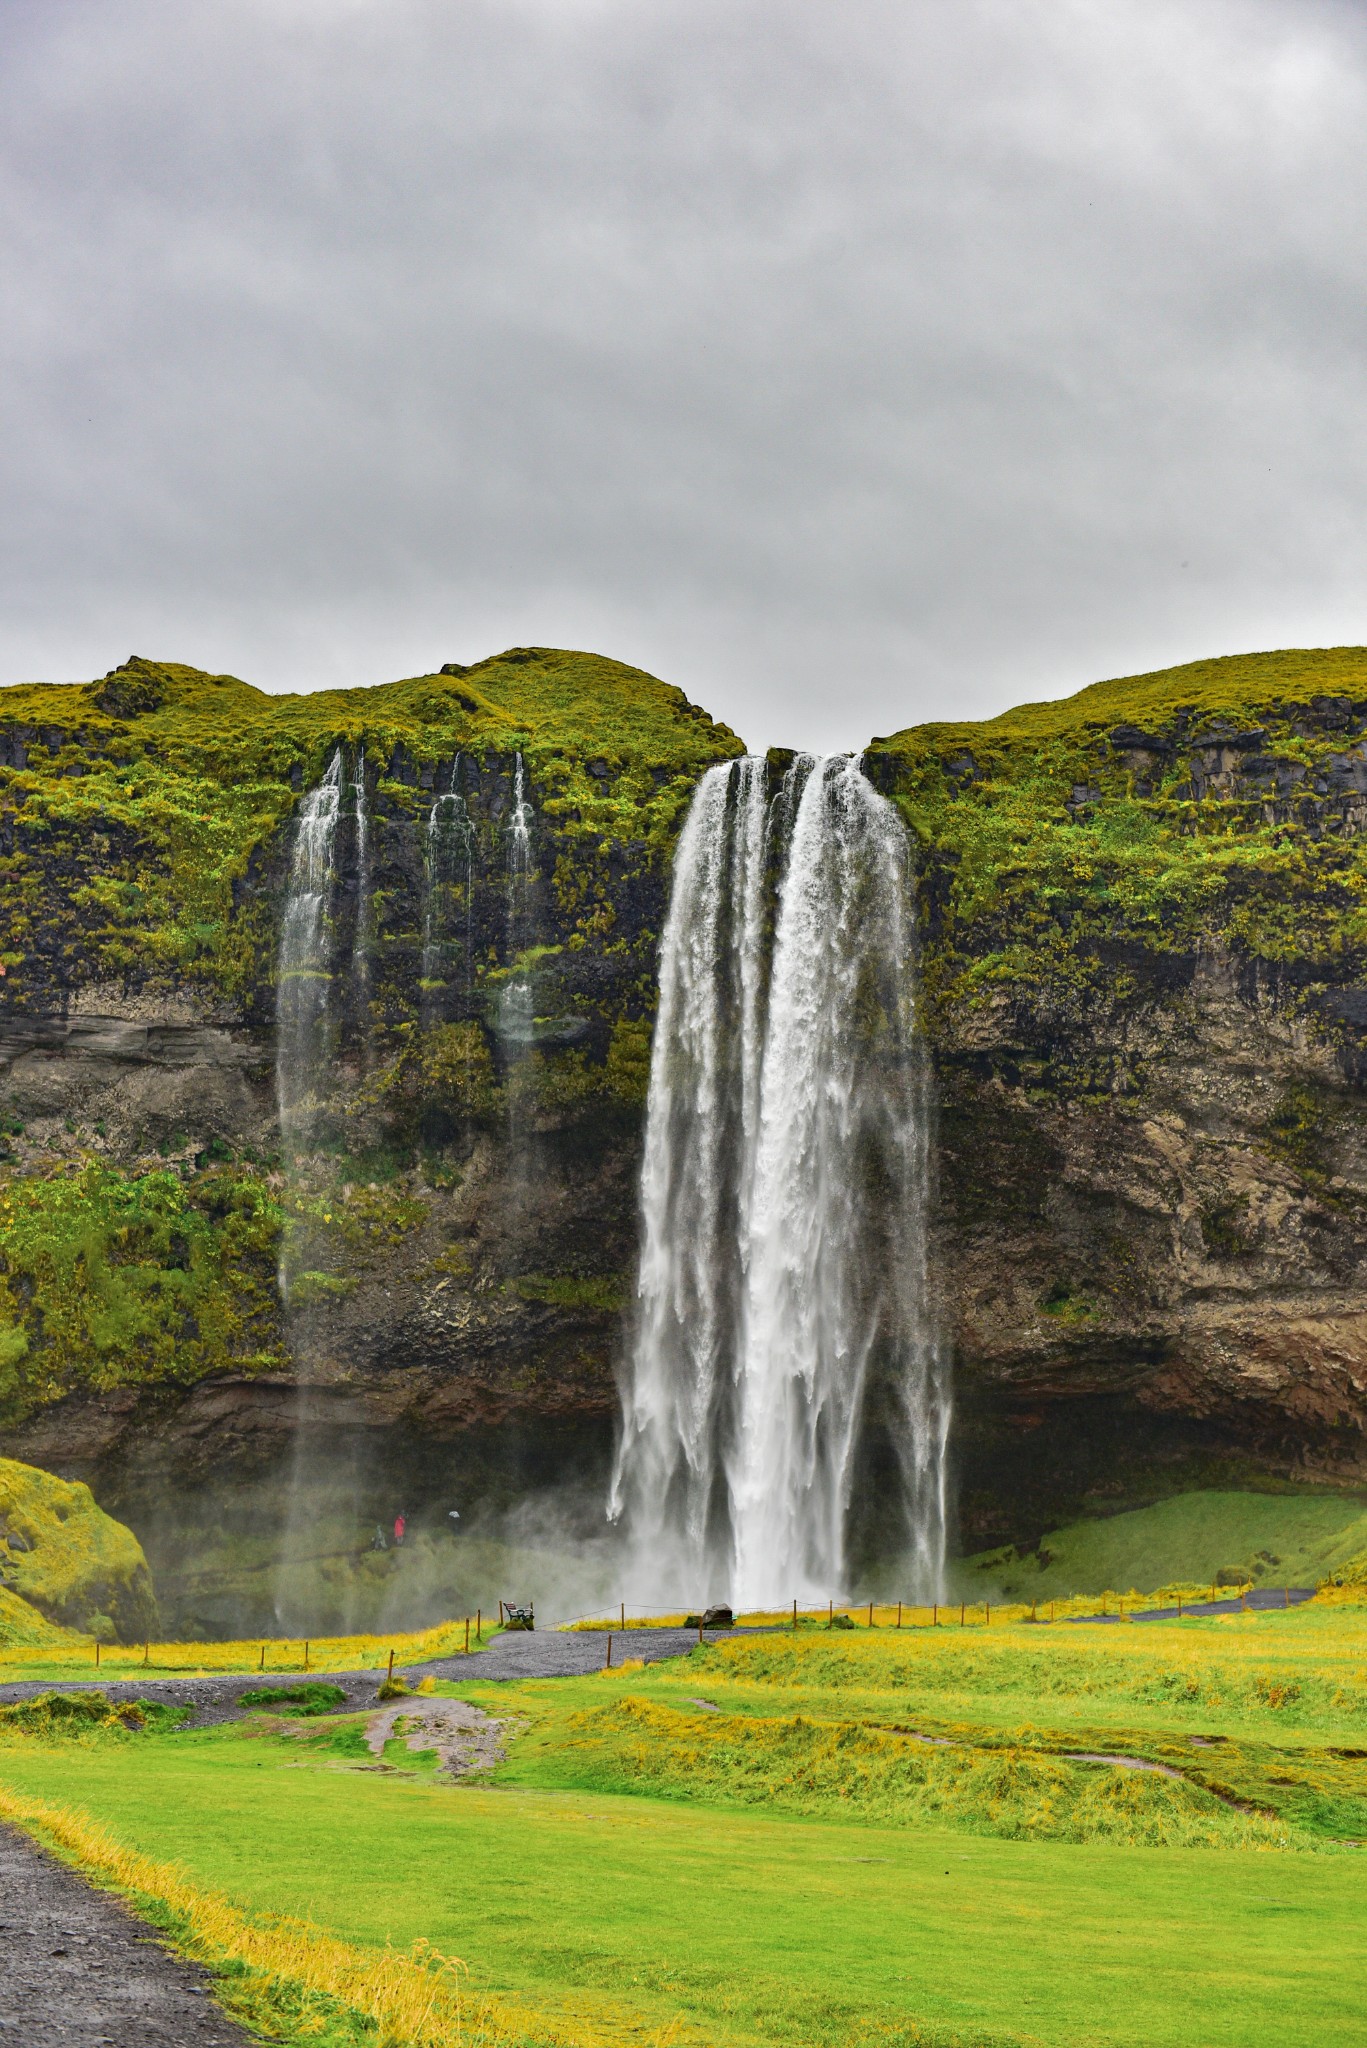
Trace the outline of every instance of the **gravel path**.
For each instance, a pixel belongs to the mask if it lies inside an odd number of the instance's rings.
[[[303,1681],[336,1684],[347,1696],[335,1711],[342,1713],[374,1709],[383,1671],[332,1673],[313,1669],[306,1673],[232,1674],[181,1679],[24,1681],[0,1685],[0,1706],[51,1691],[102,1690],[111,1700],[144,1699],[192,1709],[189,1727],[211,1726],[241,1718],[240,1694],[261,1685],[286,1686]],[[481,1652],[396,1668],[396,1673],[414,1682],[424,1676],[463,1681],[494,1681],[584,1675],[601,1669],[607,1660],[609,1638],[605,1632],[512,1632],[499,1636]],[[696,1629],[630,1629],[611,1633],[611,1656],[614,1667],[631,1658],[651,1662],[678,1656],[698,1647]],[[708,1631],[709,1642],[722,1635],[752,1631]]]
[[[28,2048],[251,2048],[252,2037],[220,2010],[210,1995],[208,1973],[165,1952],[155,1934],[113,1897],[93,1889],[71,1870],[49,1857],[19,1832],[0,1826],[0,1935],[4,1958],[0,1970],[0,2042]]]

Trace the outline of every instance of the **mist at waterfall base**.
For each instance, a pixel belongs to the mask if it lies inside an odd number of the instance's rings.
[[[916,1023],[913,924],[905,829],[850,757],[798,758],[780,779],[753,756],[709,771],[699,786],[678,847],[662,956],[645,1141],[637,1313],[609,1511],[627,1538],[631,1596],[654,1604],[721,1600],[752,1610],[885,1589],[911,1599],[939,1596],[945,1556],[949,1376],[931,1296],[925,1237],[931,1152],[928,1073]]]

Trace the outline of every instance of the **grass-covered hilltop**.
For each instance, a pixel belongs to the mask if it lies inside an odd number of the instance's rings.
[[[0,1425],[14,1454],[97,1483],[156,1549],[150,1505],[277,1473],[301,1416],[295,1377],[308,1378],[307,1429],[331,1459],[358,1450],[420,1498],[430,1465],[493,1496],[572,1472],[595,1494],[616,1406],[613,1372],[635,1247],[635,1173],[671,853],[697,777],[742,743],[664,682],[595,655],[527,648],[374,688],[271,697],[236,679],[137,658],[94,682],[0,690]],[[938,1261],[955,1349],[959,1494],[967,1548],[1030,1546],[1080,1511],[1137,1505],[1194,1484],[1350,1487],[1367,1483],[1363,1121],[1367,649],[1237,656],[1111,683],[977,724],[920,726],[870,743],[867,773],[899,805],[916,846],[924,1016],[940,1092]],[[337,760],[334,1050],[306,1164],[285,1159],[275,1113],[275,982],[295,818]],[[161,1596],[188,1623],[215,1625],[214,1597],[180,1540]],[[509,916],[509,838],[519,761],[530,818],[526,900]]]

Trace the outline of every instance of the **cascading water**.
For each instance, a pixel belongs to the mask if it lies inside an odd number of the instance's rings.
[[[507,830],[508,863],[507,956],[511,972],[503,989],[499,1007],[499,1033],[505,1042],[517,1047],[529,1044],[534,1036],[534,990],[524,957],[532,941],[530,907],[531,873],[531,830],[534,812],[526,793],[524,761],[520,750],[515,757],[513,805]]]
[[[338,745],[319,784],[303,799],[297,816],[277,962],[277,1027],[276,1080],[278,1116],[287,1168],[302,1170],[305,1156],[315,1148],[320,1116],[332,1093],[335,1061],[345,1016],[351,1015],[364,1056],[369,1031],[371,876],[370,837],[363,750],[357,757],[355,783],[346,781],[344,749]],[[290,1270],[303,1250],[296,1231],[282,1245],[280,1280],[282,1297],[290,1299]],[[345,874],[355,869],[355,909],[348,913]],[[351,822],[353,837],[349,848],[339,835],[344,819]]]
[[[345,1461],[320,1454],[311,1430],[318,1318],[309,1314],[319,1280],[326,1286],[332,1251],[327,1229],[332,1217],[297,1198],[327,1176],[321,1124],[335,1090],[337,1053],[347,1021],[365,1058],[370,1024],[372,857],[364,749],[356,752],[353,782],[346,778],[345,749],[338,745],[319,784],[302,800],[296,823],[277,967],[277,1102],[292,1214],[282,1235],[278,1279],[296,1369],[291,1466],[275,1581],[276,1620],[284,1627],[308,1617],[296,1604],[291,1560],[308,1552],[321,1487],[341,1499],[357,1478],[344,1470]]]
[[[334,1021],[332,1010],[332,900],[335,880],[334,851],[343,794],[343,755],[339,745],[320,783],[303,800],[296,823],[289,886],[283,915],[277,967],[277,1100],[280,1128],[287,1151],[305,1140],[316,1107],[318,1078],[331,1053]]]
[[[642,1580],[690,1598],[728,1597],[748,1605],[828,1596],[848,1589],[854,1528],[877,1523],[882,1552],[902,1564],[907,1591],[938,1592],[944,1553],[948,1379],[929,1298],[925,1237],[929,1152],[928,1094],[910,981],[914,947],[904,830],[851,758],[799,759],[769,806],[763,762],[748,758],[704,776],[680,841],[663,946],[643,1164],[638,1319],[610,1512],[628,1522]],[[863,1500],[883,1447],[878,1514]],[[782,871],[769,941],[773,870]]]
[[[467,985],[471,974],[471,933],[474,831],[463,796],[454,790],[435,796],[429,815],[424,841],[423,934],[421,993],[424,1022],[437,1021],[443,1013],[444,1000],[454,978],[458,899],[463,898],[464,912],[463,952]],[[452,768],[452,782],[459,778],[460,756]]]
[[[361,747],[357,756],[352,794],[355,808],[355,852],[357,879],[357,895],[352,944],[352,970],[353,998],[360,1029],[363,1050],[369,1052],[370,1025],[372,873],[371,826],[367,796],[365,750]]]

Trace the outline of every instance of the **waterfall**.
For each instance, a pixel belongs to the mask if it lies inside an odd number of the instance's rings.
[[[351,926],[349,1003],[363,1046],[369,1033],[371,918],[371,831],[365,785],[365,753],[358,753],[353,784],[346,781],[343,747],[338,745],[319,784],[302,801],[296,823],[277,962],[277,1104],[281,1132],[287,1147],[307,1144],[319,1102],[319,1079],[335,1053],[341,1018],[334,978],[339,946],[337,923],[339,900],[338,826],[349,809],[354,822],[355,910]]]
[[[423,939],[420,988],[425,1022],[439,1021],[443,1013],[443,999],[452,979],[453,938],[457,891],[463,891],[465,916],[464,949],[467,983],[471,972],[471,925],[473,846],[473,826],[463,797],[455,790],[435,796],[429,815],[424,841],[423,910]],[[459,777],[460,756],[451,769],[453,784]]]
[[[704,776],[680,839],[662,953],[642,1177],[638,1317],[609,1513],[626,1521],[645,1577],[671,1576],[680,1595],[763,1604],[827,1597],[848,1590],[853,1525],[879,1523],[881,1546],[901,1563],[907,1593],[938,1591],[944,1553],[948,1380],[929,1299],[925,1237],[929,1155],[928,1093],[911,986],[914,944],[905,831],[850,757],[798,760],[769,805],[764,763],[750,757]],[[877,1482],[886,1498],[867,1500],[880,1442],[887,1450]]]
[[[332,1049],[332,907],[335,841],[343,794],[343,756],[339,745],[320,783],[303,800],[296,821],[289,883],[282,921],[277,968],[277,1101],[280,1129],[287,1149],[306,1138],[316,1101],[316,1078]]]
[[[357,875],[357,897],[352,943],[352,971],[353,997],[363,1045],[368,1051],[370,1036],[370,994],[372,879],[371,830],[366,788],[366,754],[363,746],[357,755],[353,793],[355,812],[355,855]]]
[[[531,864],[531,828],[534,812],[526,793],[524,763],[520,750],[515,757],[513,806],[507,831],[508,849],[508,884],[506,953],[510,971],[499,1005],[499,1034],[514,1045],[529,1045],[534,1035],[534,994],[531,975],[522,957],[532,942],[530,906]]]

